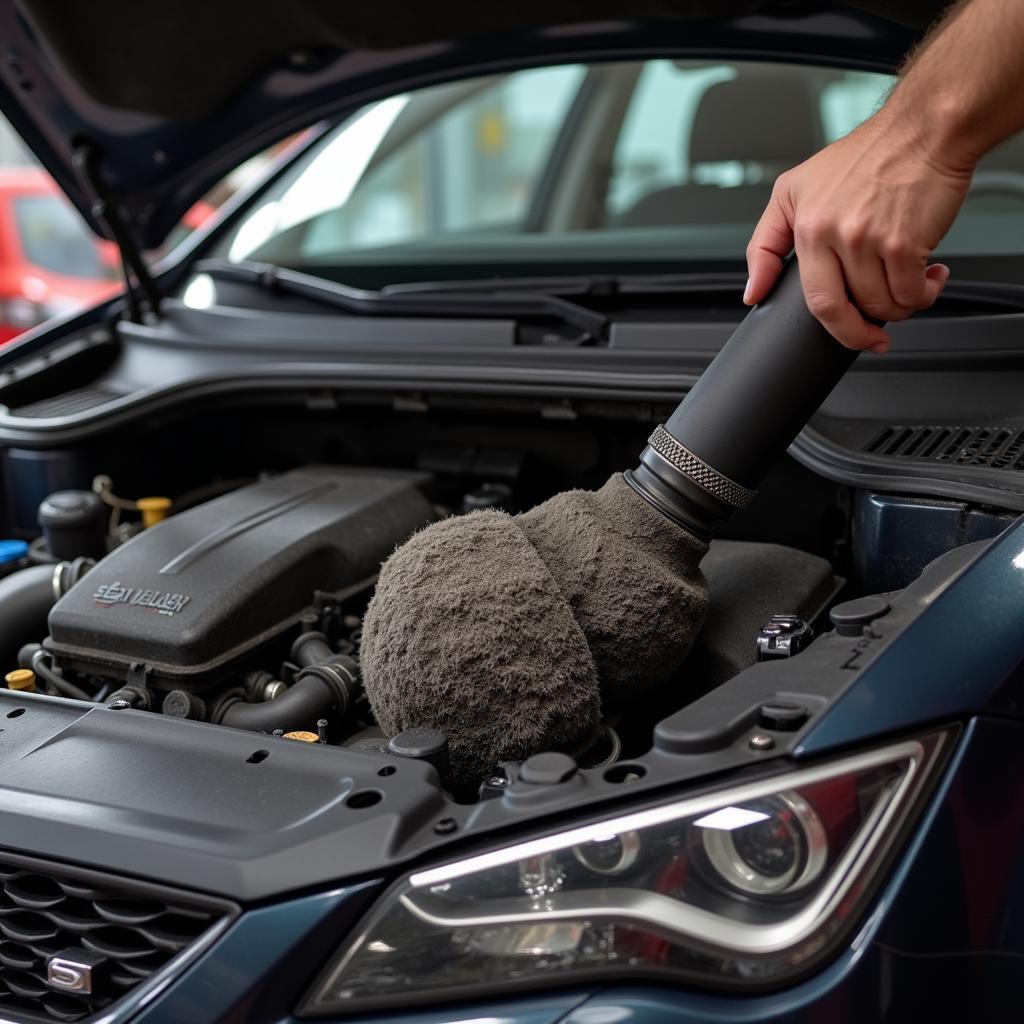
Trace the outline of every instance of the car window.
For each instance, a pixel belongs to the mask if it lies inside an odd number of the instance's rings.
[[[299,152],[271,184],[230,220],[207,255],[295,266],[344,280],[378,265],[429,263],[437,280],[446,264],[498,266],[497,273],[534,274],[539,260],[565,264],[615,260],[615,269],[627,270],[631,261],[740,259],[777,176],[872,115],[891,87],[893,76],[849,69],[764,62],[663,59],[538,68],[435,86],[372,103],[298,148]],[[968,200],[939,253],[966,255],[1024,253],[1024,137],[1017,137],[983,160]]]
[[[268,240],[289,232],[296,257],[316,259],[342,251],[391,244],[434,235],[505,225],[513,229],[522,224],[547,157],[585,72],[577,65],[519,72],[495,79],[424,91],[412,105],[406,95],[371,106],[340,129],[318,153],[318,158],[304,165],[275,199],[242,225],[230,244],[231,258],[251,258]]]
[[[103,260],[95,240],[72,208],[63,200],[55,196],[40,195],[17,198],[13,203],[17,232],[25,259],[40,268],[71,277],[94,279],[113,278],[114,272]]]

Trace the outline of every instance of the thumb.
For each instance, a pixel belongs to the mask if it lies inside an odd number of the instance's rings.
[[[776,195],[776,188],[754,231],[746,251],[748,279],[743,298],[745,304],[754,305],[762,300],[772,289],[781,271],[783,260],[793,248],[794,237],[792,225]]]

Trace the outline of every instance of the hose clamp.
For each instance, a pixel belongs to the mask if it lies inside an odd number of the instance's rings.
[[[753,501],[757,493],[725,476],[699,458],[669,433],[663,424],[659,424],[648,440],[648,445],[662,458],[702,489],[721,501],[737,509],[745,508]]]

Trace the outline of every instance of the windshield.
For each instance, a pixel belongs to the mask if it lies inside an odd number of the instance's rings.
[[[266,261],[341,280],[366,281],[366,267],[403,268],[378,282],[445,277],[445,264],[462,264],[462,277],[472,272],[530,275],[544,262],[574,270],[612,257],[621,273],[652,260],[739,262],[777,175],[851,129],[877,109],[893,82],[888,75],[807,66],[735,61],[656,60],[532,69],[434,87],[374,103],[325,133],[250,207],[209,255],[240,261]],[[939,251],[967,256],[1024,252],[1024,137],[1006,143],[984,161],[958,220]]]

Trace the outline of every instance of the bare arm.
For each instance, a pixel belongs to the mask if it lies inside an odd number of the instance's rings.
[[[773,286],[783,259],[795,246],[808,307],[837,339],[852,348],[886,351],[889,341],[886,331],[865,321],[858,310],[879,320],[898,321],[933,304],[949,277],[948,267],[927,263],[932,251],[948,231],[964,199],[977,162],[989,149],[1024,127],[1024,4],[1019,0],[968,0],[955,4],[912,57],[883,108],[854,131],[780,177],[747,249],[749,279],[744,301],[751,305],[761,300]]]

